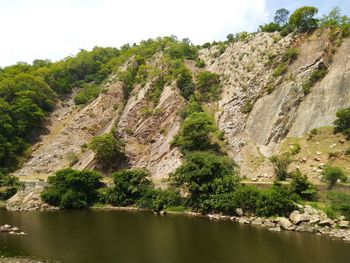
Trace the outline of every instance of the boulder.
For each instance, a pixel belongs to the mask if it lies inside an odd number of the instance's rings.
[[[260,225],[261,226],[264,222],[264,220],[260,217],[257,218],[252,221],[252,225]]]
[[[244,214],[242,209],[240,208],[236,208],[236,210],[235,211],[237,215],[242,216],[244,215],[242,214]]]
[[[292,223],[296,225],[297,225],[302,222],[305,222],[310,221],[311,216],[308,214],[301,214],[300,211],[299,211],[296,210],[291,213],[289,218]]]
[[[338,223],[339,228],[340,228],[344,229],[349,228],[349,221],[343,220]]]
[[[269,228],[269,231],[278,232],[282,231],[281,230],[281,227],[278,225],[272,228]]]
[[[323,226],[327,226],[329,227],[333,225],[334,223],[334,221],[328,218],[321,220],[318,224],[318,225]]]
[[[277,220],[278,223],[283,229],[288,230],[295,230],[295,226],[291,223],[289,219],[284,217],[278,217]]]
[[[250,222],[248,219],[243,217],[244,218],[240,218],[238,222],[244,224],[249,224]]]
[[[295,231],[302,232],[308,232],[312,233],[315,232],[314,227],[309,224],[305,222],[301,222],[296,228]]]
[[[263,225],[263,226],[271,228],[274,228],[276,225],[277,224],[273,222],[269,219],[265,219]]]

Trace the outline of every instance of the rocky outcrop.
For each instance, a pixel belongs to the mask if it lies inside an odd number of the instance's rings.
[[[83,151],[82,146],[88,142],[95,135],[101,134],[110,131],[123,106],[122,99],[123,101],[122,88],[121,83],[114,81],[112,76],[110,81],[104,86],[105,91],[92,102],[85,107],[81,108],[74,106],[72,98],[63,104],[59,104],[51,116],[51,124],[48,128],[49,132],[47,135],[42,137],[40,142],[33,146],[33,150],[27,162],[14,175],[21,176],[49,175],[60,169],[65,168],[70,166],[68,155],[73,154],[79,156],[79,161],[74,167],[81,169],[88,168],[91,163],[84,160],[92,154],[88,151]]]
[[[38,188],[40,189],[31,190],[27,191],[27,190],[20,191],[13,196],[9,199],[7,200],[6,205],[6,209],[10,211],[51,211],[59,209],[57,207],[53,207],[43,202],[40,196],[41,192],[42,192],[43,188]]]

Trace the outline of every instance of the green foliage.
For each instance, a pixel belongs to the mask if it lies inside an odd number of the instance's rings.
[[[94,137],[88,145],[89,148],[95,153],[95,157],[98,162],[104,168],[108,168],[117,165],[119,161],[121,161],[124,157],[124,142],[119,139],[114,137],[111,133],[98,136]]]
[[[299,54],[299,49],[293,47],[288,49],[287,50],[283,55],[282,57],[282,61],[286,63],[290,63],[298,58]]]
[[[91,101],[97,97],[101,92],[101,88],[98,86],[94,84],[84,84],[81,90],[75,95],[74,100],[75,104],[77,105],[81,104],[85,104]]]
[[[200,93],[200,99],[203,101],[210,101],[217,100],[219,97],[220,91],[220,77],[218,74],[207,71],[203,71],[199,73],[198,73],[196,77],[197,81],[196,84]]]
[[[255,213],[257,208],[257,203],[260,197],[261,192],[257,187],[253,186],[245,185],[243,185],[238,188],[237,188],[233,194],[233,201],[236,207],[242,208],[243,212]]]
[[[275,155],[271,157],[270,156],[270,161],[271,161],[274,167],[275,174],[277,179],[280,180],[285,180],[289,175],[288,171],[288,167],[291,162],[291,160],[289,154],[283,154],[279,156]]]
[[[67,160],[69,161],[69,165],[72,166],[78,162],[79,160],[79,158],[76,153],[72,152],[69,152],[67,155]]]
[[[281,29],[280,25],[273,22],[271,22],[269,23],[264,25],[260,25],[259,27],[261,32],[273,32],[280,31]]]
[[[273,76],[276,77],[280,76],[286,73],[287,69],[286,65],[283,63],[282,63],[278,65],[275,69],[273,73]]]
[[[302,174],[298,168],[296,171],[295,171],[291,174],[292,180],[290,185],[290,189],[291,193],[296,194],[302,199],[304,200],[311,201],[315,201],[317,198],[317,191],[315,187],[307,178],[307,176]]]
[[[288,21],[289,11],[287,9],[283,8],[279,9],[275,12],[274,20],[274,23],[280,26],[282,26],[286,25]]]
[[[322,68],[320,69],[314,70],[310,76],[304,81],[302,85],[302,89],[305,95],[309,93],[313,85],[320,80],[327,74],[328,70],[326,68]]]
[[[289,151],[290,155],[294,155],[298,154],[301,150],[301,148],[300,144],[296,143],[293,143],[290,147]]]
[[[346,136],[347,140],[350,140],[350,107],[348,108],[346,108],[338,110],[336,114],[337,119],[334,122],[335,127],[334,131],[337,133],[340,132],[344,134]]]
[[[338,167],[326,165],[322,173],[323,179],[324,180],[327,182],[330,189],[336,184],[338,180],[344,182],[348,179],[347,178],[342,169]]]
[[[188,206],[195,210],[203,212],[216,211],[228,212],[232,210],[233,207],[230,201],[232,197],[232,193],[239,183],[239,179],[235,174],[235,163],[227,157],[223,156],[219,156],[213,153],[207,152],[193,152],[186,155],[184,164],[177,169],[171,176],[171,180],[178,186],[186,187],[189,193],[189,197],[187,199]]]
[[[199,68],[204,68],[206,64],[205,63],[202,59],[197,59],[196,62],[195,66]]]
[[[49,186],[44,189],[41,196],[44,201],[51,205],[56,206],[63,208],[70,209],[81,208],[85,208],[94,204],[97,200],[98,196],[97,189],[101,187],[101,181],[102,177],[99,173],[92,171],[82,171],[74,170],[69,168],[58,171],[54,176],[50,176],[48,179]]]
[[[213,148],[214,145],[211,144],[210,133],[215,132],[216,128],[213,117],[204,112],[194,112],[185,119],[181,125],[179,133],[174,139],[173,144],[179,147],[182,152],[192,151],[197,150],[204,150]]]
[[[176,84],[179,89],[181,94],[185,99],[189,99],[194,93],[195,87],[193,81],[191,72],[183,65],[175,71],[174,71],[176,78]]]
[[[6,200],[13,196],[19,189],[22,185],[19,181],[17,177],[3,174],[0,171],[0,200]]]
[[[153,210],[156,211],[166,210],[183,206],[184,205],[184,201],[180,194],[178,190],[169,189],[163,190],[159,189],[155,189],[153,194],[152,207]]]
[[[339,30],[341,31],[342,37],[346,37],[350,35],[350,18],[344,15],[341,15],[341,11],[339,7],[335,7],[328,13],[330,14],[325,15],[319,20],[319,24],[321,28],[330,28],[332,31]]]
[[[261,192],[257,204],[256,214],[260,216],[276,216],[278,215],[287,216],[296,208],[294,203],[295,201],[288,188],[279,184],[275,184],[272,188],[267,189]]]
[[[148,179],[149,175],[148,171],[141,169],[131,169],[119,171],[113,174],[114,187],[110,191],[108,199],[108,203],[118,206],[126,206],[133,205],[139,203],[145,203],[147,197],[154,188],[153,183]],[[154,193],[152,191],[151,195]]]
[[[165,50],[165,53],[171,57],[173,59],[180,59],[182,58],[194,60],[196,59],[198,55],[198,51],[196,47],[192,45],[189,39],[184,39],[181,41],[170,43],[169,47]]]
[[[305,6],[300,8],[299,8],[292,14],[291,15],[289,19],[289,24],[293,26],[300,32],[307,32],[316,29],[318,24],[318,20],[313,17],[318,13],[318,9],[314,7],[309,6]]]
[[[241,110],[242,113],[247,114],[253,109],[253,103],[249,100],[247,100],[243,106]]]
[[[330,205],[330,207],[332,210],[345,216],[347,220],[350,220],[350,195],[342,192],[336,191],[332,191],[330,192],[329,192],[327,197],[328,197]]]
[[[184,109],[179,113],[183,120],[189,116],[194,113],[203,112],[202,106],[201,105],[199,101],[193,96],[191,96],[186,105]]]

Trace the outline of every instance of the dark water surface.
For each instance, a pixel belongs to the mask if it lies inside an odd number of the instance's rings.
[[[228,262],[239,263],[350,263],[350,244],[310,234],[304,234],[289,232],[274,233],[262,228],[224,221],[216,222],[201,218],[176,215],[160,216],[145,212],[109,211],[93,211],[89,210],[48,212],[43,213],[37,212],[9,212],[0,210],[0,224],[8,223],[19,227],[29,235],[25,236],[16,236],[0,233],[0,253],[10,253],[18,255],[33,256],[43,259],[57,260],[61,262],[72,263],[131,263],[135,262],[146,263],[214,263]]]

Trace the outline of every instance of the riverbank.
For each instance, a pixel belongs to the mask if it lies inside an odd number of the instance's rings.
[[[277,232],[286,231],[305,232],[345,241],[346,242],[350,242],[350,223],[342,216],[336,219],[331,219],[322,211],[316,209],[308,205],[298,205],[299,209],[292,212],[289,217],[260,217],[250,214],[245,214],[243,210],[239,208],[235,211],[237,215],[233,216],[220,214],[205,214],[188,211],[176,211],[168,210],[157,212],[164,217],[167,214],[177,214],[190,216],[207,218],[210,220],[225,220],[237,222],[241,224],[244,224],[267,228],[270,231]],[[124,207],[102,206],[96,206],[91,209],[97,209],[115,211],[146,211],[148,210],[135,207]]]
[[[36,259],[27,258],[17,257],[5,257],[1,256],[0,259],[0,263],[42,263],[47,262],[49,261],[45,261]]]

